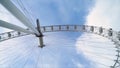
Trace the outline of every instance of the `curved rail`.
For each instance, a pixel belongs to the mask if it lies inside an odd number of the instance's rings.
[[[120,32],[113,31],[110,27],[110,29],[106,29],[101,27],[92,26],[84,25],[53,25],[51,26],[42,26],[41,28],[41,32],[44,32],[42,33],[46,32],[50,32],[63,31],[70,31],[81,32],[85,32],[92,33],[105,37],[109,39],[113,42],[114,42],[115,45],[117,50],[115,51],[117,52],[116,59],[113,61],[115,62],[112,67],[111,65],[110,68],[120,68]],[[8,32],[0,34],[0,42],[10,39],[22,36],[29,35],[29,34],[21,32],[11,31],[12,32]]]

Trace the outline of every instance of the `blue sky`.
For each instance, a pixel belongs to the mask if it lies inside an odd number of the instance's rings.
[[[39,18],[41,23],[41,25],[50,25],[54,24],[52,25],[61,24],[84,24],[86,20],[86,16],[87,16],[91,7],[93,6],[94,2],[93,0],[57,0],[59,1],[53,0],[35,0],[33,3],[33,0],[27,0],[23,1],[24,5],[28,8],[27,9],[31,11],[33,15],[31,15],[35,18]]]
[[[118,10],[120,8],[116,6],[119,6],[119,0],[117,0],[114,2],[107,0],[106,1],[102,0],[58,0],[60,1],[54,0],[23,0],[22,2],[24,5],[28,10],[33,18],[35,24],[35,19],[38,18],[39,18],[40,21],[42,26],[47,25],[61,25],[70,24],[74,24],[85,25],[83,24],[95,25],[99,24],[99,26],[105,26],[116,28],[116,25],[117,27],[119,23],[118,19],[119,15],[120,15]],[[74,33],[70,32],[70,33],[49,33],[47,34],[46,32],[45,36],[46,36],[44,40],[46,45],[55,45],[47,49],[47,46],[45,50],[38,50],[40,49],[34,50],[34,52],[32,58],[28,56],[29,58],[29,59],[25,68],[27,68],[27,65],[33,66],[33,68],[37,60],[35,59],[39,54],[39,52],[41,51],[46,53],[40,53],[42,55],[44,60],[47,60],[41,63],[41,62],[38,63],[45,64],[50,64],[52,60],[55,65],[56,63],[56,68],[95,68],[94,65],[90,59],[90,58],[83,55],[83,52],[79,51],[81,53],[78,53],[77,54],[75,44],[76,46],[76,41],[78,42],[80,41],[76,39],[79,38],[81,38],[81,33]],[[7,20],[14,24],[16,24],[22,26],[23,26],[20,22],[13,17],[12,16],[11,14],[5,11],[4,13],[1,9],[0,12],[3,12],[3,14],[1,14],[0,19]],[[30,49],[29,48],[30,43],[29,43],[25,43],[25,40],[29,41],[33,40],[33,37],[28,37],[23,40],[17,39],[15,42],[20,45],[26,50]],[[15,66],[11,66],[14,68],[19,65],[19,67],[22,67],[25,62],[25,59],[20,59],[22,60],[17,62]],[[46,52],[48,51],[52,51],[50,50],[55,49],[51,52],[55,51],[54,52],[53,54],[56,54],[56,58],[53,58],[54,55],[52,56]],[[18,3],[16,0],[12,0],[15,4],[15,5],[19,7]],[[66,45],[72,46],[72,50],[68,47],[63,48]],[[113,9],[113,13],[110,9],[111,4],[113,6],[114,6],[112,9]],[[8,61],[8,65],[15,61],[13,56],[13,61],[9,62]],[[5,32],[7,30],[4,30],[0,29],[1,32]],[[31,44],[33,44],[33,42],[37,45],[36,41],[32,41]],[[58,48],[53,47],[58,44]],[[47,57],[50,57],[51,59],[50,61]],[[72,67],[67,64],[73,65],[73,67]],[[58,61],[60,62],[58,62],[54,61],[54,59]],[[106,11],[108,10],[108,7],[110,11]],[[16,45],[11,43],[11,45]],[[21,51],[19,55],[21,55],[22,57],[21,53]],[[52,68],[52,66],[48,66],[51,68]],[[115,25],[114,22],[117,22]],[[8,45],[9,43],[8,44],[4,44],[4,45]],[[24,46],[24,45],[28,45],[25,47]],[[115,8],[114,7],[117,7],[118,9]],[[13,42],[14,38],[13,40],[10,40]],[[63,47],[59,47],[59,46],[63,46]],[[108,26],[111,25],[112,23],[112,26]],[[21,50],[18,48],[19,51]],[[88,50],[91,49],[90,47]],[[115,16],[112,15],[115,14]],[[69,42],[70,42],[71,42],[70,45]],[[62,43],[64,43],[65,44],[61,44]],[[31,45],[32,48],[33,45]],[[18,64],[21,63],[21,65]],[[4,14],[5,16],[2,15]],[[28,17],[30,18],[29,15]],[[49,39],[46,38],[48,37]],[[55,41],[54,43],[52,42]],[[67,43],[69,44],[66,44],[65,43]],[[61,58],[58,57],[60,56]],[[111,18],[112,16],[112,20]],[[118,26],[117,28],[119,28]],[[93,48],[92,50],[94,50]],[[24,56],[23,58],[25,58]],[[106,14],[107,13],[109,14]],[[111,21],[108,21],[109,20]],[[16,23],[17,22],[19,23]],[[96,23],[97,22],[99,23]],[[108,23],[109,22],[111,23]],[[59,40],[56,40],[57,39]],[[17,48],[16,49],[17,51]],[[47,54],[49,55],[46,55]],[[94,61],[94,58],[93,59]]]

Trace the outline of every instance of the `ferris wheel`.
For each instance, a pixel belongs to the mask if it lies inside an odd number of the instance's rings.
[[[64,68],[62,66],[62,65],[71,68],[83,68],[81,67],[75,63],[73,62],[76,61],[79,63],[80,61],[84,62],[85,61],[79,58],[82,57],[76,53],[76,48],[78,48],[78,51],[83,51],[83,55],[90,56],[94,60],[85,60],[87,62],[92,61],[97,64],[101,66],[103,67],[101,68],[119,68],[120,66],[120,32],[118,32],[111,29],[113,28],[107,29],[102,27],[83,25],[56,25],[44,26],[40,26],[39,20],[38,19],[36,20],[37,26],[37,27],[34,26],[29,19],[26,18],[19,9],[17,9],[11,1],[3,0],[1,0],[0,3],[5,7],[17,18],[26,26],[29,28],[27,29],[25,29],[19,26],[0,20],[0,26],[14,30],[16,31],[14,31],[3,33],[0,34],[0,68],[45,68],[59,68],[57,65],[58,63],[60,66],[60,68]],[[77,39],[77,43],[76,40],[76,37],[71,37],[73,36],[79,36],[75,34],[78,34],[82,36],[79,38],[84,38],[82,39]],[[107,60],[112,63],[111,64],[104,62],[104,60]],[[90,66],[89,65],[93,65],[94,68],[94,64],[89,64],[84,68],[88,68]],[[84,36],[80,33],[84,32],[86,36]],[[90,46],[96,50],[91,49],[90,51],[89,48]],[[61,56],[63,59],[62,60],[62,64],[58,62],[61,61]],[[66,35],[61,33],[61,32],[65,33],[69,33]],[[108,40],[110,41],[103,41],[104,39]],[[103,60],[103,62],[99,62],[99,60]],[[59,61],[56,61],[56,60],[60,59]],[[76,45],[75,46],[75,41],[76,43]],[[92,37],[95,36],[95,38]],[[69,35],[71,36],[66,36]],[[108,42],[110,43],[105,43]],[[28,43],[30,44],[25,44]],[[95,45],[98,44],[100,45]],[[105,52],[100,52],[103,51]],[[108,57],[111,56],[113,57]],[[70,62],[72,63],[67,63]],[[59,47],[58,45],[59,43]]]

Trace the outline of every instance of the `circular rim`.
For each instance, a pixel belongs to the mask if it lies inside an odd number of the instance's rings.
[[[52,32],[63,31],[67,31],[80,32],[84,32],[96,34],[104,37],[107,38],[113,42],[114,42],[114,46],[115,45],[117,50],[115,51],[117,52],[116,59],[114,61],[115,63],[111,66],[109,67],[112,68],[119,68],[120,66],[120,32],[113,31],[112,28],[108,29],[107,29],[100,27],[93,26],[83,25],[53,25],[51,26],[41,26],[41,32],[44,32],[42,33],[47,32]],[[0,42],[5,41],[10,39],[19,37],[27,35],[29,35],[29,34],[21,32],[13,31],[9,32],[3,33],[0,34]]]

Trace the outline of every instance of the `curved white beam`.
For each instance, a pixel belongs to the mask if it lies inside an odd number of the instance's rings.
[[[11,24],[7,22],[0,20],[0,26],[3,27],[17,31],[26,33],[33,34],[34,34],[34,33],[23,28],[16,25]]]
[[[0,3],[9,11],[18,19],[26,26],[30,29],[35,33],[38,35],[39,35],[39,33],[35,28],[35,27],[31,22],[19,9],[9,0],[0,0]]]

